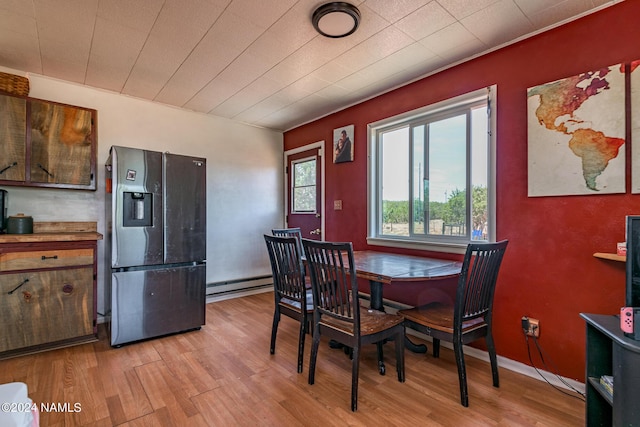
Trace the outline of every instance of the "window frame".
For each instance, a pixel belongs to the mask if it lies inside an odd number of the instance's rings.
[[[315,169],[317,172],[318,162],[318,155],[314,155],[308,157],[292,160],[291,161],[291,177],[290,184],[291,204],[289,213],[296,214],[317,214],[317,206],[315,202],[317,199],[317,193],[318,189],[317,176],[315,176],[315,181],[313,185],[311,185],[296,187],[295,182],[296,173],[295,172],[295,166],[300,163],[304,163],[312,161],[316,162],[315,163]],[[309,210],[299,211],[295,210],[295,189],[303,187],[315,187],[314,198],[314,206],[313,210]]]
[[[383,128],[387,130],[406,126],[411,129],[415,122],[427,117],[431,117],[448,113],[464,105],[470,105],[484,99],[487,103],[488,120],[487,191],[488,230],[487,241],[492,242],[496,241],[496,136],[497,86],[493,85],[489,87],[480,89],[381,120],[367,124],[368,151],[367,190],[367,244],[372,245],[427,250],[438,252],[464,253],[470,240],[457,238],[451,239],[441,236],[435,238],[417,239],[410,236],[397,236],[381,235],[378,231],[382,213],[381,187],[381,154],[379,150],[378,131]],[[472,167],[470,155],[467,168],[469,173]],[[467,147],[469,155],[472,150]],[[468,199],[472,195],[468,192]]]

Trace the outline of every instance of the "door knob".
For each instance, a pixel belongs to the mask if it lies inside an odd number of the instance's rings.
[[[311,233],[309,234],[315,235],[319,235],[321,234],[321,230],[318,228],[309,232]]]
[[[322,216],[318,213],[315,214],[316,218],[320,218]]]

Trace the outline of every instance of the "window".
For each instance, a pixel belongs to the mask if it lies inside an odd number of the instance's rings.
[[[490,111],[495,108],[495,87],[467,94],[369,125],[369,230],[368,243],[388,246],[415,247],[434,250],[449,250],[464,247],[471,240],[495,240],[493,151],[494,119]]]
[[[292,212],[297,213],[314,213],[316,210],[316,157],[292,161],[293,176],[291,181],[292,185],[291,193],[292,195]]]

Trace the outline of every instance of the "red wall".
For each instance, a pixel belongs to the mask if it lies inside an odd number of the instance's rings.
[[[592,256],[594,252],[615,252],[617,242],[624,241],[625,215],[640,213],[640,197],[630,194],[527,198],[527,88],[601,67],[640,59],[640,29],[636,17],[640,16],[640,1],[626,1],[591,15],[473,60],[285,133],[283,146],[287,150],[321,140],[326,140],[330,152],[333,128],[355,124],[355,162],[336,164],[326,161],[326,241],[353,241],[355,249],[383,250],[366,244],[367,124],[394,115],[493,84],[497,84],[497,238],[510,240],[496,291],[494,317],[494,332],[498,354],[529,365],[525,342],[520,327],[520,316],[527,315],[540,320],[540,344],[563,376],[584,381],[585,347],[585,325],[579,316],[580,312],[616,314],[624,303],[624,263],[597,259]],[[443,296],[443,289],[429,290],[416,284],[406,289],[397,284],[385,289],[385,296],[410,302]],[[456,255],[388,249],[392,251],[452,258]],[[333,200],[343,200],[343,211],[333,211]],[[627,168],[629,173],[630,144],[626,144]]]

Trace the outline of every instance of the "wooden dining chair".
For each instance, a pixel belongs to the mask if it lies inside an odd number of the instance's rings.
[[[312,293],[305,285],[305,271],[302,261],[298,240],[294,237],[283,237],[264,235],[273,275],[275,300],[270,347],[270,353],[274,354],[278,326],[282,314],[296,320],[300,323],[298,353],[297,372],[301,373],[303,369],[303,359],[305,338],[314,309]]]
[[[494,387],[499,387],[499,378],[495,346],[492,334],[492,313],[494,293],[500,266],[509,241],[505,240],[497,243],[472,243],[467,246],[462,268],[458,281],[456,295],[453,305],[437,302],[397,312],[405,318],[405,326],[420,332],[433,338],[433,357],[439,358],[440,340],[452,342],[458,371],[461,402],[463,406],[468,407],[468,396],[463,346],[484,337],[487,345],[492,373]]]
[[[292,227],[290,228],[280,228],[272,229],[272,235],[282,237],[294,237],[297,239],[299,250],[300,255],[303,255],[302,238],[301,227]]]
[[[302,239],[305,254],[311,277],[314,307],[312,342],[309,371],[309,384],[314,384],[316,363],[321,335],[351,348],[352,374],[351,409],[357,411],[359,363],[362,345],[377,343],[380,349],[384,340],[393,340],[395,344],[397,377],[400,382],[405,382],[404,353],[404,333],[403,318],[395,314],[388,314],[381,311],[371,310],[360,306],[358,295],[358,285],[356,275],[347,273],[354,270],[352,243],[336,243]]]

